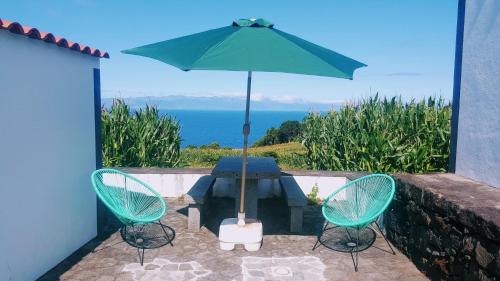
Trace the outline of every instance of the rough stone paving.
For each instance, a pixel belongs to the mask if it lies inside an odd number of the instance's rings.
[[[120,233],[118,224],[114,221],[110,222],[105,238],[92,240],[64,261],[44,275],[40,280],[94,280],[105,281],[118,280],[122,281],[135,280],[145,281],[174,280],[244,280],[248,281],[269,280],[428,280],[402,253],[393,255],[382,237],[378,237],[373,246],[359,254],[359,272],[355,272],[350,254],[333,251],[323,246],[311,251],[316,241],[316,234],[320,232],[323,223],[320,208],[316,206],[308,206],[304,213],[304,232],[299,235],[292,235],[288,232],[287,205],[279,199],[259,200],[259,216],[264,226],[264,239],[262,248],[257,252],[248,252],[239,247],[232,251],[219,250],[217,237],[218,225],[223,218],[231,216],[234,202],[230,199],[215,199],[207,206],[212,210],[201,231],[195,233],[187,231],[187,205],[180,199],[167,199],[169,212],[162,221],[176,232],[172,248],[170,244],[154,249],[146,249],[143,267],[139,264],[137,249],[124,242]]]

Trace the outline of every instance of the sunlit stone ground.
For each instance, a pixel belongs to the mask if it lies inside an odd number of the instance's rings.
[[[233,251],[223,251],[219,249],[217,237],[218,225],[223,218],[230,217],[233,209],[233,201],[229,199],[215,199],[209,206],[211,212],[205,226],[197,233],[187,232],[187,207],[178,199],[167,199],[169,210],[162,222],[175,231],[175,237],[172,241],[173,245],[168,244],[158,248],[146,250],[143,267],[138,262],[137,249],[124,242],[116,222],[112,222],[107,237],[103,240],[93,240],[42,277],[41,280],[98,280],[102,281],[115,280],[146,280],[150,281],[171,280],[351,280],[427,280],[404,255],[398,252],[394,256],[382,237],[378,236],[373,245],[359,254],[359,271],[355,272],[350,254],[334,251],[322,246],[313,251],[312,249],[316,241],[316,234],[320,232],[323,223],[320,208],[316,206],[309,206],[305,211],[304,218],[305,224],[303,233],[299,235],[291,235],[288,231],[288,221],[287,206],[279,199],[268,199],[259,201],[259,216],[264,225],[264,241],[261,249],[257,252],[247,252],[240,247]],[[160,233],[161,228],[153,229],[160,226],[153,226],[150,233]],[[168,234],[173,236],[172,230],[168,229]]]

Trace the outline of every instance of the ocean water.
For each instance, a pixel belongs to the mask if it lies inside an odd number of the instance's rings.
[[[216,142],[222,147],[242,148],[243,144],[243,139],[242,128],[244,121],[244,111],[211,111],[189,110],[160,110],[160,114],[167,114],[176,118],[179,122],[181,126],[182,148],[191,145],[199,146]],[[265,135],[267,129],[274,127],[278,127],[283,121],[292,120],[302,121],[308,112],[293,112],[275,111],[250,111],[250,118],[251,128],[249,138],[250,145],[258,139]]]

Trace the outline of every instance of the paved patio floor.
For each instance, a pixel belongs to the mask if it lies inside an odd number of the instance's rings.
[[[316,206],[307,206],[304,216],[304,233],[292,236],[288,231],[288,220],[287,207],[281,199],[268,199],[259,201],[259,216],[264,225],[264,241],[261,249],[256,252],[248,252],[239,247],[232,251],[219,250],[217,237],[218,225],[223,218],[231,216],[234,201],[230,199],[217,198],[210,203],[210,217],[200,232],[194,233],[187,231],[187,208],[181,199],[168,199],[169,212],[163,220],[169,231],[176,231],[172,246],[168,244],[158,248],[146,250],[143,267],[138,262],[137,249],[124,242],[120,233],[119,224],[115,221],[111,221],[105,240],[94,239],[53,269],[44,275],[40,280],[94,280],[105,281],[118,280],[122,281],[135,280],[147,281],[174,280],[323,280],[427,280],[405,256],[398,252],[394,256],[382,237],[378,236],[373,245],[366,250],[359,253],[359,271],[355,272],[350,254],[331,250],[322,246],[313,251],[312,249],[316,241],[316,234],[320,232],[323,223],[320,208]]]

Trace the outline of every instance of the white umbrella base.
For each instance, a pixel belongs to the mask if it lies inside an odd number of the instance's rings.
[[[255,219],[245,219],[245,225],[242,226],[238,225],[238,218],[228,218],[223,220],[220,226],[219,233],[220,248],[223,250],[233,250],[236,244],[242,244],[247,251],[258,251],[261,247],[263,235],[263,228],[262,224],[259,220]]]

